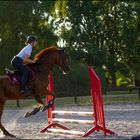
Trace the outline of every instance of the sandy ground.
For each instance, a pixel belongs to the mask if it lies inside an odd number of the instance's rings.
[[[100,132],[95,132],[89,137],[86,138],[89,139],[130,139],[135,136],[140,134],[140,103],[130,103],[128,104],[118,104],[104,105],[105,117],[106,123],[106,127],[116,133],[114,134],[116,135],[108,136],[104,137],[102,133]],[[40,112],[34,116],[33,116],[29,118],[23,118],[23,114],[26,112],[31,110],[30,108],[28,109],[5,109],[4,112],[3,116],[2,121],[6,129],[11,133],[17,136],[17,139],[67,139],[83,139],[78,137],[66,135],[51,134],[46,132],[47,133],[40,133],[40,131],[45,125],[46,127],[47,119],[46,112]],[[66,106],[62,108],[59,107],[55,109],[57,110],[61,110],[80,111],[91,111],[91,107],[89,106]],[[66,126],[73,129],[74,130],[85,131],[92,127],[91,126],[71,124],[63,124]],[[11,139],[11,138],[3,136],[1,132],[0,134],[0,139]],[[82,117],[78,117],[79,120]]]

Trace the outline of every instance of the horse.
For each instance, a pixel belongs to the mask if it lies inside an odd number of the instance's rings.
[[[28,96],[32,96],[36,101],[38,103],[42,106],[44,106],[44,104],[42,98],[43,97],[49,95],[47,96],[52,96],[52,100],[53,99],[49,104],[49,106],[48,108],[51,106],[55,98],[55,96],[53,92],[52,91],[48,91],[46,87],[47,87],[49,82],[48,77],[49,74],[52,70],[55,65],[56,65],[62,70],[64,74],[67,74],[70,70],[68,63],[67,56],[65,50],[61,48],[55,46],[51,46],[42,50],[38,53],[35,55],[34,59],[37,63],[32,64],[28,64],[28,67],[35,72],[35,79],[31,81],[28,81],[27,84],[32,89],[32,93],[29,95],[21,95],[19,91],[19,86],[21,85],[13,85],[10,83],[7,75],[4,75],[0,76],[0,128],[5,136],[15,137],[14,135],[9,133],[8,130],[6,130],[2,124],[1,120],[3,112],[5,102],[7,101],[5,100],[13,100],[24,99],[28,97]],[[36,108],[30,113],[27,114],[29,115],[34,114],[38,112],[40,108]],[[45,109],[43,108],[42,110],[44,111]]]

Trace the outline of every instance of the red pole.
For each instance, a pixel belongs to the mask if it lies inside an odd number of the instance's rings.
[[[103,107],[102,94],[100,80],[98,76],[96,74],[92,68],[93,67],[88,67],[89,76],[90,80],[90,86],[92,101],[93,110],[94,114],[95,122],[95,127],[94,127],[85,134],[84,136],[86,136],[93,132],[93,131],[98,130],[96,131],[102,130],[104,134],[105,137],[106,135],[106,133],[113,134],[115,133],[110,130],[106,129],[105,124],[104,111]]]
[[[94,85],[95,87],[94,82],[94,78],[91,72],[91,68],[89,67],[88,69],[90,81],[90,87],[92,102],[92,106],[94,114],[95,122],[95,127],[97,124],[97,114],[96,105],[95,107],[94,103],[96,100],[94,95],[96,91],[95,92]]]
[[[54,110],[54,104],[52,107],[47,110],[48,124],[52,123],[52,119],[55,117],[52,115],[52,111]],[[50,91],[54,91],[53,82],[52,76],[52,72],[51,71],[48,78],[49,78],[48,90]],[[48,104],[48,103],[52,98],[52,96],[46,96],[46,104]]]

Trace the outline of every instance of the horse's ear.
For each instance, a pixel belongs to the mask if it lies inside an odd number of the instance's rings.
[[[65,48],[63,48],[59,50],[60,54],[64,54],[65,52]]]
[[[67,50],[65,49],[67,48],[62,48],[63,51]]]

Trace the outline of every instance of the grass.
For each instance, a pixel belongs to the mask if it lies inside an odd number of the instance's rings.
[[[137,90],[133,90],[131,91],[111,91],[107,92],[107,95],[118,95],[121,94],[119,95],[132,94],[138,94],[138,91]]]
[[[119,103],[130,103],[139,102],[138,98],[138,94],[128,94],[124,95],[107,95],[103,96],[103,98],[104,104]]]
[[[104,104],[121,103],[130,103],[139,102],[138,97],[138,96],[137,92],[132,93],[134,94],[130,94],[127,92],[111,92],[106,95],[103,95],[103,102]],[[66,97],[64,98],[57,98],[55,102],[55,105],[58,106],[74,105],[75,103],[74,101],[74,97]],[[37,104],[35,100],[33,99],[23,99],[25,100],[20,100],[20,107],[22,108],[31,107],[35,107]],[[81,96],[77,98],[77,105],[89,105],[91,104],[91,100],[90,96]],[[6,103],[5,108],[17,108],[16,100],[8,100]],[[45,103],[45,99],[43,99],[44,101]]]

